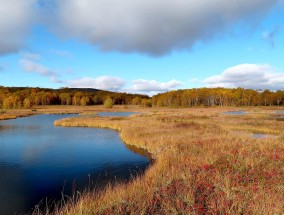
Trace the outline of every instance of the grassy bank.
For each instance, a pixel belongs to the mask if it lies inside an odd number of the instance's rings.
[[[270,116],[272,109],[249,109],[251,114],[242,116],[230,116],[221,114],[229,109],[206,108],[208,109],[150,109],[146,112],[139,110],[143,114],[125,118],[118,117],[106,118],[94,116],[90,117],[66,119],[54,122],[56,126],[102,127],[120,130],[121,137],[127,144],[146,149],[155,160],[154,164],[146,171],[145,175],[141,176],[126,184],[118,184],[107,187],[102,193],[92,192],[83,194],[77,202],[71,201],[64,207],[54,212],[58,214],[282,214],[284,210],[283,196],[284,190],[284,147],[283,140],[284,122],[275,119]],[[246,132],[257,131],[276,134],[277,138],[255,140],[244,136],[235,135],[230,131],[241,130]]]
[[[78,106],[56,105],[50,106],[52,105],[48,106],[35,106],[31,109],[0,109],[0,120],[4,120],[15,119],[20,117],[24,117],[33,115],[38,114],[83,114],[94,113],[104,111],[128,111],[128,107],[130,110],[134,110],[138,111],[143,108],[135,105],[124,106],[120,105],[116,105],[113,109],[105,109],[103,105],[89,106]]]
[[[33,114],[31,110],[0,110],[0,120],[5,120],[16,119],[16,118],[29,116]]]

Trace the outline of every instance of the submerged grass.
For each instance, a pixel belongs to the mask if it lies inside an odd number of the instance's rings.
[[[283,136],[284,122],[259,116],[259,112],[268,110],[257,109],[253,117],[253,113],[248,116],[224,116],[219,113],[229,110],[212,108],[213,109],[183,109],[173,110],[169,109],[139,110],[142,114],[124,118],[90,116],[90,117],[64,119],[55,122],[55,126],[71,126],[109,128],[119,130],[121,137],[126,144],[147,150],[155,161],[144,175],[138,177],[127,183],[111,184],[99,192],[86,192],[77,199],[68,202],[53,212],[53,214],[197,214],[283,214],[284,210],[283,196],[284,190],[284,151]],[[240,136],[232,135],[229,131],[239,128],[281,135],[281,138],[275,139],[256,140]],[[33,214],[39,214],[44,212],[36,211]]]

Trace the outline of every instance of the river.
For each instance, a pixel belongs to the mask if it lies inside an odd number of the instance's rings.
[[[20,118],[14,120],[0,121],[0,214],[12,214],[17,213],[30,212],[34,206],[42,202],[42,208],[48,202],[56,201],[60,200],[63,195],[71,196],[74,191],[81,191],[88,188],[93,189],[94,187],[99,188],[111,180],[127,180],[134,175],[145,170],[150,162],[148,158],[136,152],[140,150],[131,150],[125,146],[121,140],[117,131],[106,129],[84,128],[74,128],[54,127],[54,121],[63,118],[74,116],[75,115],[35,115],[30,117]]]

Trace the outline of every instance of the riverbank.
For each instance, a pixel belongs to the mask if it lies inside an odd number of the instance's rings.
[[[6,120],[15,119],[20,117],[24,117],[33,115],[33,113],[29,110],[18,110],[14,111],[8,110],[3,110],[1,111],[0,112],[0,120]]]
[[[100,127],[120,130],[122,140],[127,144],[145,149],[152,155],[155,160],[154,164],[141,176],[126,184],[111,185],[102,192],[89,192],[81,195],[78,201],[71,201],[62,208],[55,211],[55,214],[185,214],[281,214],[284,210],[284,205],[282,200],[284,189],[283,185],[284,177],[284,148],[283,139],[284,121],[272,117],[273,113],[280,108],[253,108],[241,109],[250,113],[245,115],[225,115],[224,112],[238,110],[238,108],[197,108],[195,109],[150,109],[140,110],[141,114],[125,118],[119,117],[106,118],[94,116],[79,118],[64,119],[54,122],[56,126]],[[234,135],[233,130],[248,132],[274,133],[278,138],[255,139],[244,136]]]
[[[54,105],[52,106],[36,106],[31,109],[6,109],[0,110],[0,120],[4,120],[15,119],[21,117],[25,117],[37,114],[85,114],[101,112],[112,111],[128,111],[128,107],[119,105],[113,107],[113,109],[105,109],[103,105],[93,106],[72,106]],[[131,110],[138,110],[142,109],[138,106],[133,106],[129,106],[130,111]]]

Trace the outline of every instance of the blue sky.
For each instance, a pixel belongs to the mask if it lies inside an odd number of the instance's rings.
[[[136,93],[142,93],[151,95],[168,90],[201,87],[241,87],[259,89],[284,90],[284,6],[283,1],[271,0],[252,0],[248,3],[242,0],[233,0],[228,3],[224,0],[203,0],[198,3],[192,0],[158,0],[154,3],[149,0],[126,0],[118,5],[116,0],[108,0],[104,2],[96,0],[87,0],[83,2],[79,0],[56,0],[52,1],[42,0],[1,0],[1,6],[0,13],[7,17],[0,22],[0,85],[7,86],[22,86],[55,88],[66,87],[89,87],[108,90]]]

